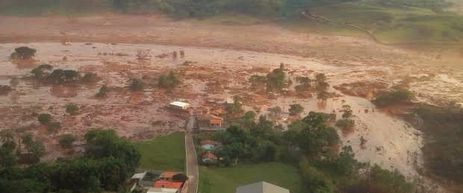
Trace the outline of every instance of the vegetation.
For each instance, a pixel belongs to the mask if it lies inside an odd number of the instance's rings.
[[[5,95],[12,91],[13,90],[10,86],[6,85],[0,85],[0,95]]]
[[[70,134],[63,134],[65,135],[61,135],[59,139],[59,143],[62,148],[71,148],[72,146],[72,145],[76,139],[76,137],[74,135]]]
[[[451,104],[446,107],[422,106],[416,109],[416,113],[421,118],[420,123],[422,120],[422,128],[426,138],[423,150],[425,161],[425,165],[431,174],[439,176],[459,184],[463,183],[463,159],[461,155],[463,155],[463,143],[461,143],[461,139],[463,136],[463,119],[461,118],[463,115],[463,110],[458,106]]]
[[[280,68],[275,69],[266,76],[267,80],[267,85],[266,83],[267,89],[267,91],[271,92],[274,91],[280,91],[285,87],[286,79],[286,73],[284,72],[284,68],[283,63],[280,67]]]
[[[67,104],[65,107],[66,109],[66,113],[70,114],[71,115],[77,115],[79,110],[79,107],[75,104],[69,103],[71,104]]]
[[[413,98],[413,93],[407,90],[398,88],[400,89],[393,89],[395,90],[380,93],[373,102],[375,104],[380,107],[384,107],[392,105],[403,104],[405,104],[410,103]]]
[[[297,77],[296,80],[298,83],[299,84],[295,86],[295,90],[299,92],[309,91],[311,87],[311,79],[308,77]]]
[[[213,193],[217,192],[226,193],[234,193],[236,188],[236,187],[261,181],[265,181],[279,186],[287,188],[293,193],[303,193],[301,178],[296,167],[287,164],[276,162],[268,162],[270,163],[248,164],[244,164],[231,168],[226,168],[200,167],[200,177],[199,192],[206,193]]]
[[[47,64],[42,64],[32,70],[31,72],[34,78],[44,83],[53,84],[62,84],[85,83],[92,83],[97,81],[97,75],[93,73],[86,73],[82,76],[83,75],[79,72],[75,70],[71,70],[55,69],[51,65]]]
[[[170,71],[168,75],[161,75],[159,79],[159,83],[158,83],[161,88],[170,89],[172,89],[179,85],[180,82],[174,73],[174,72]]]
[[[10,55],[10,59],[17,60],[27,60],[31,59],[35,56],[36,50],[28,47],[19,47],[14,49],[16,50]]]
[[[43,113],[38,115],[38,120],[41,124],[46,125],[47,125],[52,121],[52,117],[51,115],[46,113]]]
[[[328,91],[329,85],[326,81],[326,75],[322,73],[316,75],[316,83],[315,87],[317,94],[317,98],[320,100],[325,101],[327,100],[329,96],[329,92]]]
[[[145,85],[143,81],[139,79],[133,79],[129,80],[129,90],[134,91],[143,91]]]
[[[135,145],[137,149],[141,154],[140,167],[146,169],[167,170],[180,171],[184,171],[185,160],[184,133],[175,133],[167,136],[160,136],[150,140],[136,143]]]
[[[95,96],[99,98],[103,98],[108,96],[107,95],[110,90],[108,86],[104,85],[101,87],[100,88],[98,92]]]
[[[290,104],[289,114],[292,116],[299,116],[304,110],[304,108],[299,104],[292,104],[291,106]]]

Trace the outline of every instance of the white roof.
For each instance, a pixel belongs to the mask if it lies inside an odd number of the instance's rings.
[[[260,182],[259,182],[247,185],[241,186],[236,189],[236,193],[290,193],[290,191],[286,189],[269,183],[262,181]]]
[[[157,188],[151,187],[153,188],[149,188],[147,192],[148,193],[175,193],[179,190],[176,189],[168,188]]]
[[[147,172],[142,172],[144,173],[136,173],[130,178],[133,179],[140,179],[140,180],[144,178]]]
[[[190,104],[185,102],[179,101],[173,101],[175,102],[171,102],[170,105],[182,107],[189,107],[190,105]]]

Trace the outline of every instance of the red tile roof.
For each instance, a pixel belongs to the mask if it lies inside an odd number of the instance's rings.
[[[175,182],[163,180],[159,180],[154,182],[153,187],[158,188],[165,188],[180,189],[182,187],[183,183],[184,182]]]

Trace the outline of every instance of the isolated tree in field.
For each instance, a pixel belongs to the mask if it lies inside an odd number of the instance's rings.
[[[179,85],[180,82],[174,72],[170,71],[167,75],[161,75],[159,79],[158,83],[161,88],[170,89],[172,89]]]
[[[40,79],[38,80],[42,80],[46,78],[47,78],[52,71],[54,67],[48,64],[42,64],[32,70],[31,72],[35,78]]]
[[[144,88],[144,84],[142,80],[138,79],[131,79],[129,82],[129,89],[132,91],[142,91]]]
[[[47,125],[52,121],[52,117],[51,115],[46,113],[41,113],[43,114],[39,114],[38,117],[38,121],[43,125]]]
[[[299,92],[303,91],[307,91],[310,90],[311,86],[311,79],[308,77],[297,77],[296,80],[298,83],[299,84],[295,86],[295,90]]]
[[[79,110],[79,107],[75,104],[69,103],[71,104],[67,104],[65,108],[66,108],[66,112],[71,115],[77,115]]]
[[[61,136],[60,135],[59,142],[60,146],[64,148],[71,148],[72,146],[72,145],[76,139],[76,137],[74,135],[70,134],[65,134]]]
[[[343,105],[342,108],[342,113],[343,111],[342,118],[347,119],[352,117],[353,116],[353,112],[351,106],[349,105]]]
[[[299,104],[292,104],[291,106],[290,104],[289,114],[292,116],[297,116],[301,114],[304,110],[304,108]]]
[[[28,47],[19,47],[14,50],[16,51],[12,53],[10,57],[11,59],[26,60],[31,59],[35,56],[36,52],[36,50]]]
[[[106,97],[108,93],[110,90],[108,86],[104,85],[101,87],[100,88],[98,92],[95,96],[101,98],[102,98]]]
[[[278,69],[274,69],[272,72],[267,75],[267,90],[270,91],[280,91],[284,88],[286,75],[283,69],[279,68]]]

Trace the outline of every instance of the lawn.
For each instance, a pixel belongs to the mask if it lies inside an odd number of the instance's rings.
[[[200,178],[199,193],[235,193],[236,187],[261,181],[265,181],[285,188],[289,189],[291,193],[298,193],[302,192],[302,184],[301,179],[296,168],[286,164],[275,162],[270,163],[252,164],[245,164],[234,167],[226,168],[200,167]]]
[[[144,169],[163,170],[184,171],[185,167],[185,156],[184,137],[184,133],[175,133],[170,135],[166,136],[157,137],[148,141],[138,142],[135,144],[141,155],[140,167]]]

